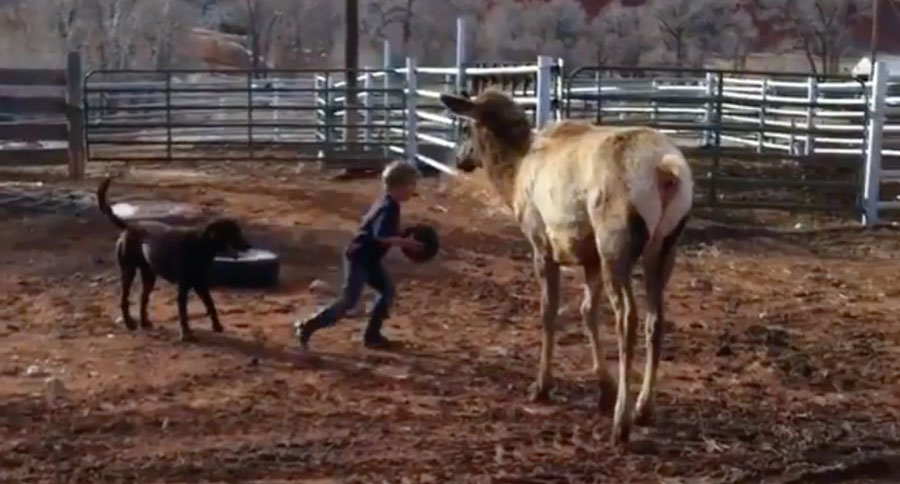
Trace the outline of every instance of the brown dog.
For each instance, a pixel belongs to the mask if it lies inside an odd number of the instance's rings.
[[[201,228],[184,228],[153,221],[126,222],[112,211],[106,196],[111,180],[107,177],[98,188],[97,195],[100,210],[122,231],[116,243],[116,255],[121,274],[122,291],[120,304],[123,321],[128,329],[134,330],[137,326],[130,312],[130,290],[137,270],[141,270],[142,290],[140,298],[140,323],[142,328],[152,328],[147,313],[148,301],[158,275],[177,286],[178,314],[182,341],[191,341],[195,339],[188,324],[187,299],[189,291],[193,289],[204,304],[212,323],[212,329],[217,332],[223,331],[209,289],[209,274],[215,255],[230,249],[244,252],[252,246],[245,240],[237,221],[225,218],[215,220]]]

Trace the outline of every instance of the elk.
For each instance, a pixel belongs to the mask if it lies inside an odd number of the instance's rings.
[[[642,387],[634,411],[634,424],[645,425],[652,422],[656,379],[663,336],[663,292],[673,270],[676,244],[692,207],[693,183],[690,168],[680,150],[663,134],[646,127],[617,128],[596,126],[578,121],[562,121],[534,134],[527,113],[507,95],[492,88],[471,99],[467,95],[443,94],[440,101],[448,110],[466,121],[464,137],[457,146],[456,165],[466,173],[483,166],[493,187],[510,208],[533,250],[533,264],[541,289],[542,344],[537,378],[530,388],[532,401],[546,401],[549,397],[559,297],[560,266],[581,266],[584,274],[584,295],[580,310],[592,352],[594,373],[600,383],[600,407],[608,412],[616,395],[611,439],[614,443],[627,444],[632,426],[632,404],[627,387],[633,357],[637,317],[631,282],[632,267],[641,258],[647,305],[646,328],[647,358]],[[606,367],[606,354],[599,337],[597,316],[601,289],[603,285],[615,315],[615,328],[618,344],[618,387]]]

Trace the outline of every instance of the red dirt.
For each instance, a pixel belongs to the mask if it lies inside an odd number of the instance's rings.
[[[430,264],[413,265],[395,254],[388,258],[400,292],[385,333],[405,343],[396,353],[365,350],[357,339],[364,322],[358,317],[314,336],[314,356],[299,357],[287,323],[321,304],[305,288],[314,277],[336,282],[340,248],[378,189],[375,180],[329,181],[319,173],[231,166],[199,169],[196,179],[162,170],[136,170],[114,182],[111,198],[139,195],[192,203],[242,217],[251,238],[283,256],[283,286],[273,291],[215,291],[226,333],[213,334],[196,298],[190,304],[199,344],[177,342],[173,288],[161,283],[151,302],[156,331],[130,333],[117,325],[118,277],[110,251],[117,233],[99,214],[79,218],[63,214],[5,219],[0,230],[0,476],[2,482],[446,482],[900,482],[900,326],[896,315],[900,306],[900,233],[887,230],[865,232],[849,227],[796,232],[724,227],[697,219],[687,233],[667,299],[671,331],[665,340],[656,425],[638,429],[628,453],[609,446],[610,416],[597,413],[588,349],[578,316],[579,275],[567,272],[557,358],[555,402],[545,406],[528,404],[524,395],[535,373],[538,348],[537,297],[527,246],[507,216],[494,209],[480,190],[439,190],[432,181],[423,182],[423,196],[404,209],[404,221],[434,224],[441,233],[443,252]],[[31,364],[58,376],[67,389],[64,399],[46,399],[44,377],[25,375]],[[603,333],[613,369],[616,342],[607,323]],[[93,191],[99,174],[82,186]]]

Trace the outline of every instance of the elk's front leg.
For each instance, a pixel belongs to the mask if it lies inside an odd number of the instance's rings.
[[[603,287],[599,264],[584,265],[584,296],[580,310],[583,322],[589,341],[593,358],[593,372],[597,377],[600,389],[599,405],[602,411],[610,411],[615,403],[616,389],[615,381],[610,374],[606,364],[606,352],[600,340],[598,323],[599,301]]]
[[[532,401],[544,401],[548,399],[552,380],[551,367],[555,343],[555,326],[559,301],[559,265],[548,256],[535,252],[534,261],[535,270],[541,290],[541,310],[542,336],[540,360],[537,379],[531,388],[530,395]]]

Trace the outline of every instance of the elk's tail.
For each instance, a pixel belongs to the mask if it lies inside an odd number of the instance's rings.
[[[645,223],[649,246],[654,246],[674,231],[691,210],[693,198],[693,184],[690,168],[682,154],[676,148],[664,152],[651,155],[632,179],[630,198],[631,203]]]
[[[671,152],[663,155],[656,169],[656,182],[659,195],[661,214],[655,229],[652,233],[654,238],[662,238],[671,234],[691,210],[693,199],[693,182],[689,165],[681,153]]]
[[[109,204],[107,198],[107,192],[111,182],[111,178],[107,177],[101,183],[97,190],[97,195],[98,205],[101,212],[106,215],[115,226],[120,229],[124,229],[128,228],[128,224],[124,220],[114,213]]]

